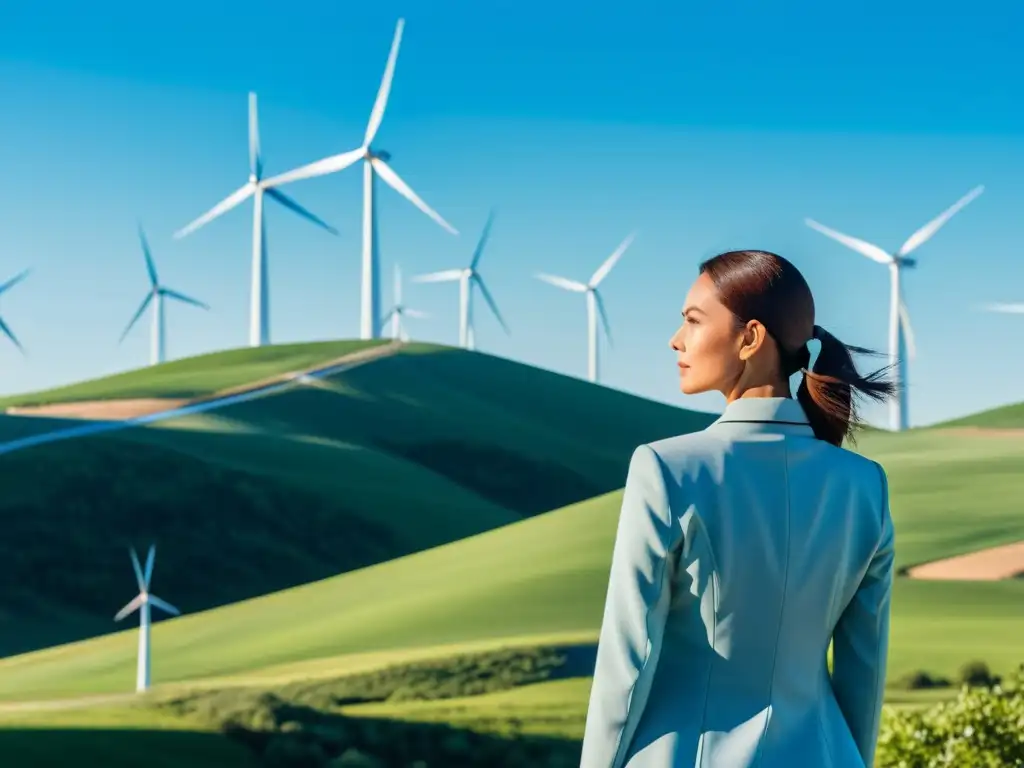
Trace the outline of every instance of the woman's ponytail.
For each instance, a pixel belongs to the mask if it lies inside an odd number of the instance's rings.
[[[853,432],[860,427],[857,398],[863,396],[880,403],[897,395],[897,385],[886,377],[890,367],[883,368],[865,376],[858,372],[853,359],[853,354],[875,354],[870,350],[846,345],[830,333],[816,324],[813,329],[813,339],[819,341],[821,346],[819,355],[811,368],[803,367],[803,379],[796,395],[817,438],[838,446],[846,439],[853,439]]]

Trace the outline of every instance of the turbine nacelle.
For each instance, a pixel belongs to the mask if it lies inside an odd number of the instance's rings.
[[[914,268],[917,266],[917,262],[916,258],[895,256],[893,261],[901,268]]]
[[[366,158],[371,159],[375,158],[385,162],[391,161],[392,157],[391,153],[385,150],[376,150],[370,147],[366,147]]]

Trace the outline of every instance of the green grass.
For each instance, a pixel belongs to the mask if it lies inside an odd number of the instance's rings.
[[[425,646],[463,643],[516,636],[595,632],[599,624],[621,492],[618,491],[468,539],[318,583],[160,624],[154,630],[154,676],[162,682],[251,674],[254,670],[356,653],[412,650]],[[866,439],[861,449],[885,461],[891,479],[899,563],[956,553],[957,541],[941,529],[962,525],[964,499],[971,499],[974,519],[992,528],[985,543],[1024,537],[1015,501],[1023,490],[1008,471],[997,489],[991,474],[963,472],[964,462],[973,455],[984,468],[999,463],[992,452],[1009,451],[1008,442],[924,434]],[[1024,636],[1024,580],[989,583],[918,582],[900,578],[895,590],[890,671],[892,680],[919,669],[952,677],[963,662],[982,658],[997,673],[1013,669],[1022,659],[1019,637]],[[136,634],[129,632],[0,662],[0,698],[65,695],[123,690],[132,681]],[[918,472],[929,462],[937,479],[955,475],[964,496],[937,494]],[[1012,452],[999,459],[1012,462]]]
[[[997,429],[1015,429],[1024,428],[1024,403],[1016,403],[988,410],[956,419],[936,424],[931,428],[970,427]]]
[[[250,752],[207,725],[187,718],[175,717],[152,709],[121,705],[55,711],[0,714],[0,751],[4,764],[21,768],[45,768],[72,765],[111,768],[136,768],[144,765],[159,768],[179,768],[184,765],[194,768],[255,768],[260,764]]]
[[[639,443],[704,426],[712,418],[489,356],[414,343],[395,355],[343,372],[315,387],[301,386],[212,412],[89,438],[39,446],[3,455],[0,554],[12,589],[0,590],[0,654],[18,653],[115,629],[110,616],[133,595],[127,545],[159,544],[153,590],[189,613],[323,578],[460,539],[611,490],[622,483],[630,452]],[[9,416],[0,420],[0,434],[9,438],[47,420]],[[238,354],[267,354],[263,348]]]
[[[213,353],[172,361],[158,365],[42,391],[0,398],[0,407],[39,405],[70,402],[127,398],[183,398],[207,395],[230,388],[297,370],[307,369],[360,350],[387,343],[382,340],[367,341],[345,340],[245,348]]]

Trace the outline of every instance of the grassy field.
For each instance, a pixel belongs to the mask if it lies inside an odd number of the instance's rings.
[[[5,522],[0,551],[12,589],[0,591],[0,654],[8,655],[113,630],[112,612],[133,595],[127,546],[159,545],[154,590],[189,613],[323,578],[460,539],[611,490],[620,484],[635,444],[704,426],[711,418],[489,356],[414,343],[393,356],[342,372],[314,386],[301,386],[211,412],[87,438],[48,444],[9,453],[0,458],[0,518]],[[223,385],[231,377],[181,360],[195,380],[154,376],[130,379],[134,396]],[[39,427],[44,418],[8,416],[0,420],[0,439]],[[287,368],[314,357],[288,347]],[[337,344],[319,350],[319,360],[345,350]],[[197,359],[219,364],[217,355]]]
[[[4,531],[0,553],[16,587],[0,595],[0,651],[8,654],[107,631],[111,612],[133,595],[125,545],[159,544],[154,590],[189,614],[153,627],[153,675],[159,690],[257,690],[504,646],[591,647],[596,639],[626,463],[635,444],[705,426],[710,418],[488,356],[416,344],[325,381],[208,413],[88,439],[17,451],[0,458]],[[883,463],[889,475],[899,568],[1024,539],[1019,500],[1024,498],[1024,438],[928,429],[900,435],[866,432],[858,449]],[[895,592],[889,680],[920,670],[954,679],[961,664],[978,658],[1002,674],[1024,661],[1024,582],[925,582],[899,578]],[[140,754],[149,742],[173,764],[249,765],[253,756],[206,718],[123,704],[69,711],[0,713],[0,754],[27,754],[63,743],[88,756],[124,735],[124,755]],[[589,680],[578,676],[473,695],[426,701],[369,701],[336,708],[342,720],[397,721],[507,738],[511,734],[573,741],[581,733]],[[132,630],[0,659],[0,702],[130,691],[134,677],[137,632]],[[147,384],[144,378],[116,385],[135,398],[187,391],[187,378]],[[889,699],[911,706],[947,695],[946,691],[908,692],[891,689]],[[0,437],[26,429],[23,419],[0,421]],[[103,765],[134,764],[97,751]],[[1002,424],[982,414],[984,426]]]
[[[1016,403],[938,424],[932,428],[969,427],[992,429],[1017,429],[1024,428],[1024,403]]]
[[[596,632],[605,591],[608,566],[621,492],[616,491],[554,512],[424,552],[309,585],[163,623],[154,628],[154,677],[163,682],[245,674],[260,668],[361,652],[414,649],[419,647],[514,636]],[[1024,538],[1024,527],[1015,500],[1024,497],[1024,477],[998,468],[1024,459],[1024,445],[1013,442],[923,433],[865,439],[862,449],[885,460],[891,479],[899,566],[956,553],[963,548],[955,533],[963,524],[962,506],[970,499],[973,519],[982,530],[976,541],[986,545]],[[963,583],[923,582],[900,579],[895,591],[891,662],[892,678],[920,669],[952,677],[967,660],[983,659],[996,671],[1008,671],[1021,661],[1020,637],[1024,636],[1024,580]],[[136,634],[129,632],[0,661],[0,698],[67,695],[124,690],[133,676]],[[935,491],[919,472],[927,464],[938,478],[957,476],[958,493]],[[970,455],[986,470],[971,475],[962,469]]]

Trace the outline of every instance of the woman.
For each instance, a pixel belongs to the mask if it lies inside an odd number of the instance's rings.
[[[883,401],[895,392],[880,372],[864,377],[856,371],[849,348],[815,324],[814,300],[801,273],[784,258],[761,250],[722,253],[703,264],[685,302],[682,325],[672,338],[683,393],[722,391],[728,403],[722,416],[706,430],[638,447],[630,463],[616,539],[584,739],[581,768],[861,768],[872,765],[884,685],[894,549],[886,476],[879,464],[839,447],[856,426],[855,395]],[[803,374],[796,399],[790,397],[790,376]],[[816,362],[810,368],[812,338],[821,344]],[[833,671],[830,677],[825,656],[833,641]]]

